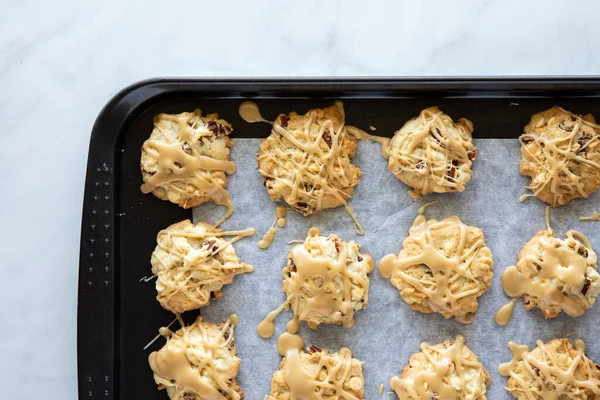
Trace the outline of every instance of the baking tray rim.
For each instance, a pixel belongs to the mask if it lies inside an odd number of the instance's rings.
[[[334,93],[355,95],[369,93],[375,95],[383,93],[414,94],[432,92],[460,93],[467,98],[475,93],[490,93],[511,92],[511,96],[518,94],[558,94],[570,92],[600,91],[600,75],[576,76],[537,76],[520,75],[516,76],[466,76],[382,77],[360,76],[328,77],[321,76],[291,77],[167,77],[142,80],[129,85],[116,93],[100,111],[92,127],[86,172],[79,255],[77,311],[77,378],[79,399],[90,399],[102,394],[107,398],[115,398],[118,381],[115,377],[118,367],[115,362],[118,339],[115,328],[115,299],[118,288],[115,284],[116,231],[115,196],[117,189],[114,184],[116,179],[115,164],[118,138],[126,127],[127,121],[134,117],[139,109],[159,96],[179,91],[217,93],[238,92],[239,96],[260,97],[260,92],[266,92],[270,95],[294,96],[299,94]],[[90,220],[97,199],[105,199],[104,213],[93,214],[96,219],[93,225]],[[105,274],[87,265],[96,265],[102,256]],[[94,247],[98,245],[98,238],[102,238],[105,245],[103,252],[96,253]],[[89,305],[95,305],[94,313],[89,312]],[[113,324],[101,325],[107,321]]]

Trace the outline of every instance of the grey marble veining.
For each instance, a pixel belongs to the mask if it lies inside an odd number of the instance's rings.
[[[84,1],[0,0],[0,168],[2,172],[0,254],[3,289],[0,293],[1,326],[0,335],[0,383],[3,387],[2,398],[29,398],[33,392],[47,399],[76,399],[76,300],[79,236],[85,167],[90,129],[101,107],[121,88],[138,80],[160,76],[382,76],[539,74],[548,75],[598,75],[600,62],[597,20],[600,4],[593,0],[576,2],[499,0],[477,1],[331,1],[283,2],[274,0],[205,2],[191,1]]]

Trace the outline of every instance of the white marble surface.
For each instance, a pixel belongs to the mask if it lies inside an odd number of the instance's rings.
[[[134,81],[161,76],[466,75],[542,74],[561,75],[600,74],[600,37],[597,23],[600,3],[593,0],[576,2],[500,0],[416,1],[238,1],[91,1],[0,0],[0,169],[2,173],[0,248],[0,269],[2,273],[0,349],[0,382],[4,398],[76,399],[76,300],[79,236],[84,175],[90,129],[99,110],[118,90]]]

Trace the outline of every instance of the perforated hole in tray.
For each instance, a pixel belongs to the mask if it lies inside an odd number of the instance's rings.
[[[109,246],[110,242],[110,238],[104,235],[111,225],[112,218],[109,206],[111,198],[111,190],[110,182],[106,180],[100,180],[109,175],[110,171],[105,162],[101,166],[96,168],[96,172],[98,173],[97,180],[94,185],[95,190],[91,197],[93,202],[92,217],[90,228],[92,235],[98,235],[89,238],[89,250],[88,257],[91,260],[101,254],[106,259],[110,258]],[[109,282],[105,276],[93,275],[88,281],[88,286],[92,286],[99,279],[105,286],[109,286]],[[108,264],[104,264],[103,273],[108,273],[110,269]],[[94,269],[91,264],[87,269],[90,274],[94,273]],[[104,226],[104,232],[98,231],[98,226]]]
[[[111,242],[112,238],[108,236],[112,225],[113,217],[111,210],[112,188],[109,181],[111,172],[106,163],[104,163],[95,169],[96,174],[93,186],[93,193],[90,197],[92,210],[87,215],[89,229],[85,247],[82,246],[83,255],[82,259],[88,263],[80,269],[85,287],[101,295],[110,289],[112,279],[110,275],[111,271],[109,259],[111,255]],[[85,386],[79,392],[89,399],[96,398],[107,398],[112,396],[112,387],[110,377],[104,374],[97,376],[88,370],[84,372],[85,379],[79,383]]]

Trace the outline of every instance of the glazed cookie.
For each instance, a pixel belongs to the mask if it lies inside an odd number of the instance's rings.
[[[413,197],[418,197],[429,193],[460,192],[464,191],[465,185],[471,178],[472,174],[471,165],[477,154],[477,150],[472,141],[473,124],[469,120],[462,118],[455,123],[450,117],[442,112],[436,107],[430,107],[422,111],[418,117],[413,118],[394,134],[385,151],[388,158],[388,167],[393,174],[404,183],[413,188]]]
[[[501,365],[498,369],[500,374],[509,377],[506,389],[514,398],[521,400],[544,400],[548,399],[577,400],[595,399],[600,398],[600,367],[587,357],[585,353],[585,346],[582,341],[577,340],[574,348],[567,338],[554,339],[545,344],[541,341],[537,341],[537,346],[531,353],[527,346],[520,346],[510,341],[509,347],[513,353],[513,358],[511,362]]]
[[[274,312],[269,315],[259,326],[259,334],[264,337],[272,336],[272,320],[285,308],[292,308],[295,324],[299,321],[306,321],[309,327],[316,330],[319,324],[342,324],[348,328],[354,325],[354,312],[366,308],[368,301],[369,279],[367,275],[373,268],[373,260],[370,255],[360,253],[360,246],[353,241],[345,242],[336,235],[320,236],[319,228],[311,228],[303,244],[298,245],[289,251],[287,265],[282,271],[283,281],[282,289],[286,296],[286,301]]]
[[[292,111],[289,115],[280,114],[275,121],[270,136],[261,142],[258,156],[258,168],[263,178],[263,183],[272,201],[276,202],[282,199],[294,209],[305,215],[315,214],[325,209],[344,205],[352,195],[361,175],[360,169],[350,163],[357,146],[357,139],[346,132],[344,112],[341,102],[327,108],[310,110],[302,116]]]
[[[240,261],[232,245],[236,238],[229,242],[224,239],[225,235],[239,237],[254,234],[253,228],[243,231],[227,232],[203,222],[194,225],[189,219],[170,226],[157,235],[157,245],[151,257],[152,271],[157,278],[156,285],[157,299],[164,308],[176,313],[197,309],[208,305],[211,299],[216,299],[222,296],[221,288],[226,284],[230,284],[236,275],[252,271],[253,267]]]
[[[332,353],[310,345],[304,352],[304,342],[300,336],[286,333],[280,337],[278,344],[279,351],[283,358],[279,370],[273,375],[270,395],[266,400],[288,400],[292,399],[315,400],[325,399],[338,400],[362,400],[364,395],[364,381],[362,373],[362,362],[352,357],[352,353],[348,348],[342,347],[338,352]]]
[[[327,236],[320,236],[319,229],[311,228],[303,244],[296,246],[288,252],[287,266],[282,271],[283,281],[282,290],[286,295],[287,301],[295,316],[301,321],[307,321],[308,326],[316,330],[319,324],[342,324],[347,327],[354,326],[354,312],[366,308],[368,301],[369,279],[367,275],[372,271],[374,263],[370,255],[360,253],[361,246],[352,241],[347,243],[334,234]]]
[[[478,298],[487,290],[491,283],[493,262],[491,253],[485,244],[483,232],[478,228],[465,225],[456,215],[441,221],[426,219],[423,214],[425,205],[409,230],[409,236],[403,241],[403,248],[398,255],[391,254],[384,257],[379,264],[379,272],[384,277],[390,278],[393,285],[398,288],[401,296],[412,309],[426,313],[439,312],[446,318],[454,317],[458,322],[467,323],[472,322],[472,315],[478,308]]]
[[[237,323],[237,317],[233,314],[224,323],[218,324],[203,322],[202,317],[198,317],[194,323],[173,333],[166,328],[161,328],[161,333],[167,337],[167,342],[161,349],[150,354],[149,363],[159,389],[166,389],[170,398],[174,400],[199,400],[208,399],[231,400],[240,400],[244,398],[244,394],[236,381],[240,360],[236,356],[236,350],[234,340],[234,327]]]
[[[447,340],[443,343],[432,346],[426,343],[420,345],[421,352],[415,354],[409,359],[409,364],[405,366],[400,376],[390,379],[390,386],[396,393],[400,400],[442,399],[471,400],[486,400],[486,389],[491,383],[491,376],[479,359],[464,343],[464,337],[458,335],[455,340]]]
[[[145,193],[153,193],[156,197],[173,202],[184,208],[191,208],[208,201],[228,207],[228,215],[233,211],[229,195],[225,188],[227,184],[227,175],[235,172],[236,166],[234,162],[229,161],[230,152],[233,142],[228,136],[232,130],[231,125],[226,121],[218,118],[218,114],[212,114],[202,117],[200,109],[190,113],[186,112],[179,114],[159,114],[154,119],[154,128],[149,139],[142,145],[141,168],[144,183],[140,189]]]
[[[532,195],[553,206],[560,206],[568,203],[575,198],[586,198],[600,186],[600,126],[596,125],[592,114],[581,117],[556,106],[548,110],[533,115],[531,120],[524,130],[524,134],[520,137],[522,158],[520,165],[520,173],[531,177],[531,183],[528,188],[532,190]]]
[[[600,290],[600,276],[597,271],[597,256],[588,240],[581,234],[575,231],[568,231],[566,239],[562,240],[556,238],[553,230],[549,229],[537,233],[532,239],[527,242],[519,254],[517,264],[506,269],[502,277],[502,284],[507,295],[514,298],[523,297],[525,306],[527,310],[538,307],[545,318],[554,318],[562,311],[573,317],[580,316],[593,305]]]

